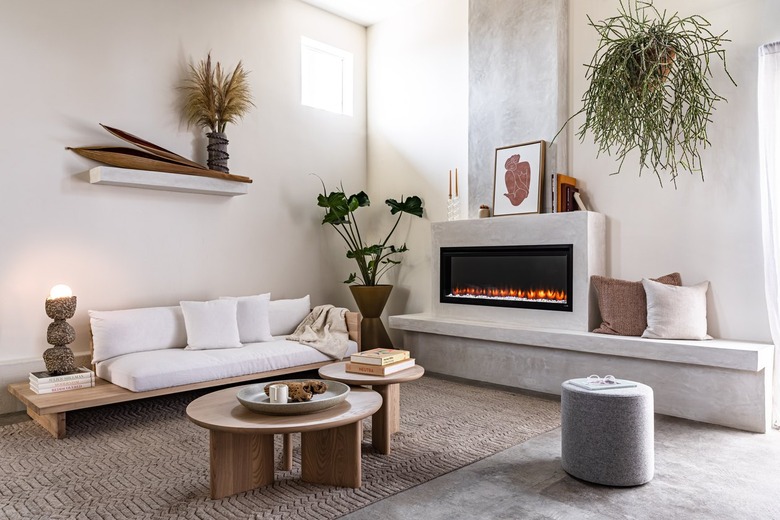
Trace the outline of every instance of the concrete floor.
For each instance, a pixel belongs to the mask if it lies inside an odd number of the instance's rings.
[[[610,488],[580,481],[566,474],[560,467],[560,428],[343,517],[347,520],[456,519],[560,519],[572,520],[637,519],[647,520],[780,519],[780,432],[774,430],[767,434],[756,434],[664,416],[655,416],[655,477],[650,483],[634,488]]]

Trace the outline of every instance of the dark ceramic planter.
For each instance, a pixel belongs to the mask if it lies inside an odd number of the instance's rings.
[[[362,350],[367,350],[375,348],[393,348],[392,342],[382,322],[380,317],[392,290],[393,285],[378,285],[374,286],[352,285],[350,289],[360,312],[362,316],[361,327],[361,340]]]

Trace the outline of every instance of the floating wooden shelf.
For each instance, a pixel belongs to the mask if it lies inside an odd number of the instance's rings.
[[[249,183],[191,175],[101,166],[89,170],[90,183],[97,184],[182,192],[230,196],[242,195],[248,192]]]

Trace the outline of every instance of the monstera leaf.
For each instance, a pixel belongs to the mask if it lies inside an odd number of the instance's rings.
[[[400,212],[407,213],[418,217],[422,217],[423,211],[423,205],[421,199],[417,196],[411,196],[405,199],[402,196],[400,202],[394,199],[388,199],[384,202],[391,208],[391,214],[394,215]]]
[[[424,209],[422,199],[417,196],[402,197],[398,200],[389,198],[384,202],[390,209],[390,214],[395,217],[395,221],[384,239],[374,243],[366,243],[358,227],[357,211],[362,207],[370,206],[370,199],[364,191],[348,196],[342,186],[332,192],[328,192],[321,178],[323,192],[317,196],[317,205],[326,210],[321,223],[331,225],[347,245],[346,258],[356,261],[358,272],[351,273],[345,281],[346,284],[358,283],[369,286],[376,285],[386,272],[400,263],[400,255],[409,250],[405,244],[399,247],[388,243],[405,213],[416,217],[422,217]]]
[[[505,165],[506,172],[505,175],[505,182],[507,190],[504,196],[508,198],[510,202],[513,206],[518,206],[528,197],[530,189],[531,171],[530,165],[528,161],[520,162],[520,154],[514,154],[506,160]]]

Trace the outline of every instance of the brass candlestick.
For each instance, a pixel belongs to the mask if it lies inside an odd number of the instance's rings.
[[[75,370],[75,359],[72,351],[67,345],[75,341],[75,330],[66,320],[74,316],[77,304],[77,296],[72,296],[70,287],[59,285],[52,288],[50,296],[46,299],[45,306],[46,313],[53,321],[47,329],[47,342],[53,346],[45,351],[43,355],[47,371],[53,375],[57,375],[71,372]]]

